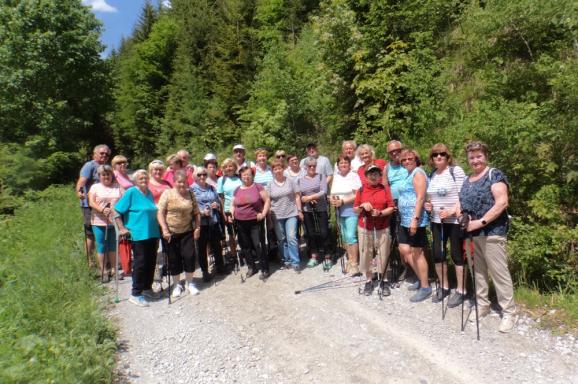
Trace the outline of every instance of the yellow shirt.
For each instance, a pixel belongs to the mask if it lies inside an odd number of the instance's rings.
[[[181,234],[192,230],[192,228],[195,216],[199,213],[198,205],[193,193],[188,191],[184,198],[176,189],[170,189],[163,192],[158,203],[158,208],[162,215],[163,213],[169,230],[172,234]]]

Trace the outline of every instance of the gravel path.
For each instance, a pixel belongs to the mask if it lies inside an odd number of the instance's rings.
[[[493,314],[480,323],[481,341],[476,340],[475,323],[468,323],[465,332],[460,332],[461,308],[450,309],[442,322],[440,305],[428,301],[417,304],[409,303],[410,294],[404,285],[381,302],[376,295],[366,297],[358,294],[357,282],[350,280],[346,286],[296,295],[294,291],[341,278],[337,265],[327,274],[319,267],[297,274],[290,270],[280,270],[273,273],[266,283],[254,276],[242,285],[238,275],[232,274],[210,284],[199,285],[202,290],[199,296],[184,295],[169,306],[166,297],[147,308],[136,307],[126,300],[130,291],[130,278],[120,282],[121,303],[111,306],[110,314],[119,325],[119,382],[144,383],[442,383],[578,383],[578,341],[571,336],[557,337],[534,327],[530,318],[521,318],[513,332],[505,335],[498,332],[499,317]]]

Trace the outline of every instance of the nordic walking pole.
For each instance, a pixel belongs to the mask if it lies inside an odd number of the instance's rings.
[[[241,283],[242,283],[246,282],[241,269],[241,262],[239,254],[235,248],[234,252],[236,256],[237,260],[237,263],[241,281]],[[233,233],[232,234],[234,239],[236,239],[237,238],[235,228],[235,223],[233,218],[231,216],[232,220],[231,227]]]
[[[164,252],[165,260],[165,264],[167,272],[167,276],[168,286],[167,290],[168,294],[168,302],[169,306],[172,303],[171,298],[171,270],[169,262],[170,258],[169,259],[170,245],[170,239],[165,243],[167,244],[166,248],[166,252]],[[161,287],[162,285],[162,275],[161,277]]]
[[[474,301],[476,320],[477,336],[477,340],[480,341],[479,322],[479,317],[477,297],[476,281],[475,274],[475,252],[472,252],[471,248],[473,243],[472,235],[469,233],[468,239],[469,243],[466,250],[468,253],[468,259],[471,259],[471,269],[473,285],[474,295]]]
[[[464,301],[462,297],[461,310],[461,331],[463,332],[465,328],[464,319],[464,307],[465,299]],[[462,267],[462,285],[463,283],[462,290],[463,288],[464,292],[461,293],[465,295],[465,290],[466,282],[465,283],[466,277],[466,266]],[[463,260],[467,263],[466,250],[463,250],[463,256],[462,256],[465,260]],[[465,247],[467,244],[464,239],[463,243]]]
[[[378,291],[378,296],[381,301],[382,299],[382,295],[381,282],[383,277],[381,272],[382,270],[382,265],[380,255],[380,248],[377,244],[377,237],[375,221],[375,217],[372,213],[372,218],[373,226],[372,233],[373,239],[372,250],[377,260],[376,264],[378,269],[377,271]]]
[[[101,282],[103,285],[104,281],[104,275],[105,267],[107,263],[108,255],[108,225],[109,221],[107,215],[106,218],[105,232],[104,241],[104,249],[101,267]],[[105,205],[105,209],[106,208],[110,207],[110,203],[109,203]]]
[[[339,207],[335,206],[336,222],[337,238],[338,244],[337,242],[337,247],[344,250],[343,246],[342,233],[340,225],[341,225],[340,218]],[[346,274],[345,261],[345,256],[346,252],[344,252],[341,257],[341,266],[342,274],[344,275]],[[339,197],[335,196],[333,197],[336,199]]]
[[[119,303],[120,299],[119,298],[119,284],[118,277],[119,271],[118,267],[119,259],[119,240],[120,238],[118,228],[115,221],[115,238],[116,242],[115,255],[115,297],[114,301],[115,303]]]
[[[444,299],[445,299],[444,294],[444,263],[446,262],[445,253],[445,244],[443,219],[440,216],[441,238],[440,244],[441,248],[441,256],[442,260],[441,265],[441,286],[442,306],[441,304],[442,312],[442,320],[445,320]],[[444,209],[444,207],[440,207],[440,214]]]

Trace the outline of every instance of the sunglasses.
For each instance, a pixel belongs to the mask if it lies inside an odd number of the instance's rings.
[[[390,155],[396,154],[401,152],[401,149],[395,149],[387,152],[389,153],[387,154],[392,154]]]
[[[433,153],[432,153],[431,157],[434,158],[439,156],[442,157],[448,157],[448,153],[446,152],[435,152]]]
[[[307,168],[316,168],[316,164],[312,165],[307,165]]]
[[[99,155],[104,155],[109,156],[111,155],[107,152],[99,152]]]
[[[411,158],[408,158],[402,159],[399,161],[403,163],[404,162],[411,161],[415,161],[415,157]]]
[[[207,173],[200,173],[196,176],[201,177],[207,177]]]
[[[285,155],[278,155],[275,157],[279,159],[280,158],[285,158]]]

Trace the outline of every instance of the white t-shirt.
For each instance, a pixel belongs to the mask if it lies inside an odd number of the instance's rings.
[[[345,176],[338,172],[334,174],[334,176],[331,188],[331,196],[337,196],[340,198],[344,198],[349,197],[354,195],[356,191],[360,189],[362,185],[361,181],[357,172],[351,171]],[[347,216],[354,216],[355,214],[353,210],[353,203],[341,206],[339,209],[340,216],[346,217]]]
[[[357,172],[358,168],[363,165],[363,162],[360,160],[358,156],[355,156],[351,161],[351,170],[355,172]],[[336,174],[340,171],[338,171],[338,166],[337,161],[334,165],[334,174]]]
[[[441,223],[439,213],[442,207],[445,209],[453,209],[456,203],[459,199],[459,193],[466,176],[462,168],[458,166],[453,166],[453,171],[454,177],[452,177],[450,170],[450,165],[440,174],[434,172],[430,180],[427,190],[427,195],[433,206],[431,221],[435,223]],[[444,223],[450,223],[457,224],[458,222],[457,217],[445,218]]]

